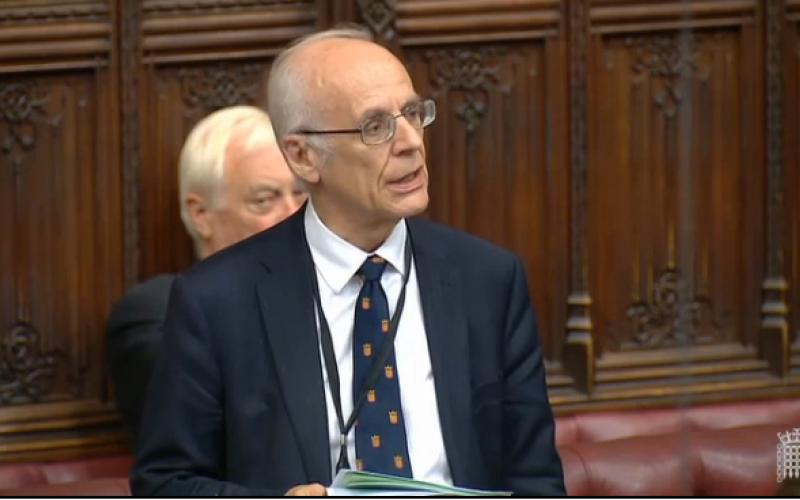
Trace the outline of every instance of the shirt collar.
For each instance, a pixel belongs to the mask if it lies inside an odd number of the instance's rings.
[[[407,230],[405,219],[400,219],[384,243],[375,252],[367,253],[343,239],[328,228],[321,220],[315,210],[311,199],[308,200],[304,216],[304,222],[307,239],[314,263],[322,278],[333,291],[338,294],[355,274],[368,256],[375,254],[383,258],[399,273],[404,274],[404,252]]]

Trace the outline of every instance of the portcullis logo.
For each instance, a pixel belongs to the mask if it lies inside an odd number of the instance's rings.
[[[800,478],[800,428],[795,428],[792,430],[778,433],[779,442],[777,446],[777,481],[781,482],[786,479],[795,479]]]

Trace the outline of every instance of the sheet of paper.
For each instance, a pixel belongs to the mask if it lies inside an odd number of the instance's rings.
[[[339,470],[328,490],[328,496],[430,496],[435,495],[458,496],[510,496],[512,492],[500,491],[489,491],[456,487],[400,477],[369,472],[348,470]]]

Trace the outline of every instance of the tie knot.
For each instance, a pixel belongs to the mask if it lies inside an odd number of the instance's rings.
[[[384,270],[387,264],[386,260],[376,255],[372,255],[367,258],[362,266],[361,265],[360,271],[363,275],[366,281],[379,281]]]

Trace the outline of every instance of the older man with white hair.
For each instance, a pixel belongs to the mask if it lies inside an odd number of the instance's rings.
[[[565,493],[561,465],[554,443],[554,422],[547,396],[542,352],[521,259],[508,251],[470,235],[417,217],[428,206],[428,174],[423,133],[436,117],[436,102],[417,93],[405,67],[393,54],[356,30],[329,30],[302,39],[276,58],[269,80],[270,111],[281,148],[293,173],[308,187],[309,200],[304,209],[268,231],[217,254],[175,281],[166,324],[166,359],[157,367],[157,381],[146,409],[131,486],[135,495],[324,495],[337,471],[355,469],[451,485],[547,496]]]
[[[179,200],[183,222],[194,243],[196,257],[201,260],[224,248],[276,224],[297,210],[305,200],[306,194],[288,167],[278,147],[269,116],[262,110],[253,106],[239,105],[218,110],[201,120],[190,132],[181,151],[179,165]],[[158,275],[132,288],[112,309],[107,323],[109,368],[114,386],[117,405],[134,439],[138,432],[148,383],[161,350],[162,338],[161,325],[166,315],[169,294],[175,275]]]

